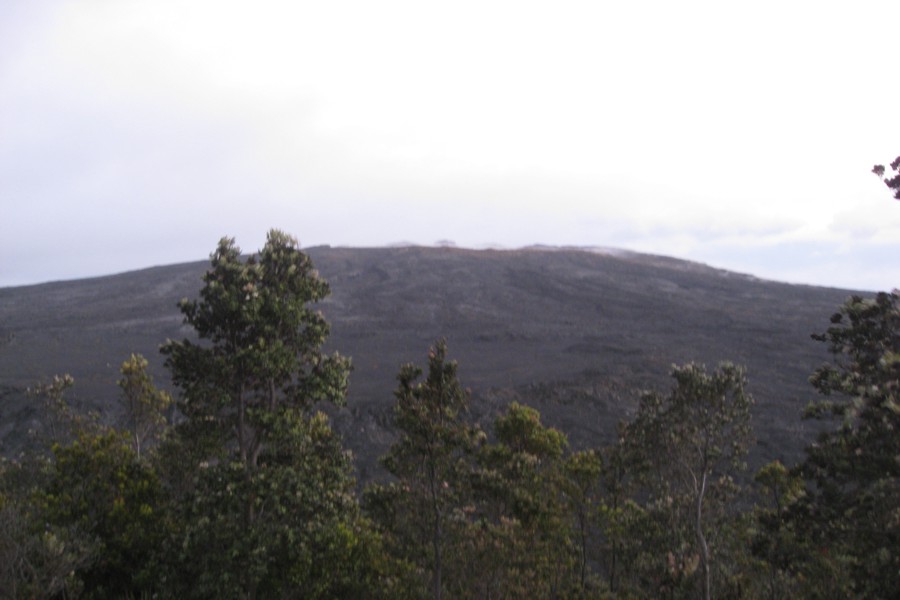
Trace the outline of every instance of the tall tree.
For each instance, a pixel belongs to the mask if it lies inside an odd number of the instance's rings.
[[[667,521],[663,528],[671,534],[667,559],[671,585],[684,585],[694,578],[700,595],[705,600],[712,598],[713,516],[719,516],[732,489],[731,474],[740,468],[751,438],[750,411],[752,399],[745,389],[745,377],[742,368],[724,362],[713,374],[707,374],[703,367],[693,364],[675,368],[672,374],[675,384],[670,394],[664,397],[657,393],[649,393],[642,399],[636,417],[629,427],[628,438],[635,444],[646,470],[651,509]]]
[[[631,443],[628,437],[629,429],[627,423],[621,422],[617,425],[617,439],[615,443],[600,449],[598,456],[601,460],[600,481],[602,491],[599,500],[597,520],[602,537],[599,564],[604,573],[608,589],[614,594],[619,591],[624,567],[637,562],[636,551],[641,536],[630,535],[629,531],[635,529],[645,514],[643,510],[632,498],[636,482],[635,473],[644,462],[640,457],[643,453],[642,449]]]
[[[753,554],[761,560],[760,574],[757,579],[759,594],[771,600],[782,600],[799,596],[798,582],[792,569],[799,555],[810,561],[815,560],[817,552],[809,547],[804,547],[797,534],[796,528],[787,519],[790,509],[805,495],[805,484],[798,474],[793,473],[777,460],[761,468],[754,477],[761,498],[752,511],[752,515],[758,525],[751,541]],[[806,592],[803,597],[811,597]],[[813,580],[822,580],[818,576]]]
[[[560,431],[542,424],[538,410],[513,402],[494,422],[497,443],[485,445],[479,452],[479,470],[477,474],[478,527],[474,532],[493,540],[494,556],[481,559],[482,564],[493,568],[484,570],[480,578],[484,585],[482,597],[516,598],[529,596],[552,598],[577,590],[584,591],[579,578],[578,551],[572,540],[575,527],[566,495],[568,480],[566,475],[572,475],[573,488],[576,475],[567,469],[564,455],[568,442],[566,436]]]
[[[577,554],[578,586],[583,592],[588,589],[590,565],[590,548],[599,544],[593,541],[593,534],[603,502],[602,495],[602,482],[603,468],[602,453],[592,450],[586,450],[570,454],[566,459],[563,466],[564,479],[563,486],[568,510],[573,520]]]
[[[413,364],[402,365],[399,373],[394,414],[400,438],[382,459],[386,469],[398,479],[397,485],[373,486],[367,492],[367,504],[383,525],[392,532],[395,540],[413,554],[409,559],[430,574],[431,595],[437,600],[441,598],[446,586],[444,579],[445,550],[454,533],[453,512],[466,504],[468,473],[471,469],[471,454],[480,434],[463,420],[469,404],[468,394],[459,383],[456,361],[447,360],[447,343],[441,339],[428,352],[428,369],[424,380],[418,381],[424,370]]]
[[[810,406],[807,415],[837,420],[836,429],[822,433],[815,444],[807,448],[807,457],[798,470],[808,483],[807,493],[792,506],[789,517],[804,540],[829,560],[834,581],[849,577],[850,593],[859,597],[892,597],[900,587],[900,514],[897,503],[900,492],[900,331],[900,292],[879,293],[873,298],[851,297],[831,319],[831,325],[826,332],[812,337],[827,344],[834,359],[816,370],[810,381],[824,396],[823,400]],[[820,566],[820,562],[801,561],[801,571]]]
[[[360,574],[337,580],[317,561],[316,554],[334,559],[328,566],[342,572],[364,567],[359,549],[367,547],[371,537],[365,521],[359,519],[348,464],[323,415],[310,415],[310,409],[319,401],[344,404],[350,366],[347,358],[321,352],[329,330],[323,315],[309,306],[327,295],[330,289],[292,237],[273,229],[259,254],[245,259],[232,239],[222,239],[212,257],[198,300],[179,303],[187,325],[193,327],[199,340],[168,341],[161,349],[181,395],[178,407],[184,418],[161,453],[164,457],[178,452],[183,462],[191,462],[185,474],[169,468],[170,486],[179,493],[173,557],[188,547],[196,551],[210,569],[197,573],[191,565],[171,564],[171,581],[181,581],[194,597],[286,597],[290,590],[302,590],[305,597],[354,597],[344,583],[365,580]]]
[[[180,410],[192,425],[215,437],[217,450],[235,444],[238,457],[248,474],[256,470],[260,454],[274,425],[273,418],[284,410],[305,410],[318,401],[327,401],[340,405],[344,404],[349,372],[349,360],[337,354],[326,356],[320,349],[328,335],[329,327],[322,314],[307,306],[326,297],[329,289],[295,239],[280,231],[271,230],[260,254],[244,260],[233,239],[223,238],[211,258],[211,269],[205,274],[199,300],[182,300],[179,304],[186,324],[192,327],[200,341],[169,341],[161,347],[175,384],[181,391]]]

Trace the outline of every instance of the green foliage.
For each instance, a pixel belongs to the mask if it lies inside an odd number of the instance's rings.
[[[628,443],[628,427],[623,423],[618,423],[619,438],[616,443],[603,448],[595,453],[600,465],[598,484],[600,489],[595,492],[595,519],[599,537],[596,560],[610,592],[614,594],[621,592],[623,568],[636,563],[640,537],[632,534],[640,529],[636,524],[643,519],[645,511],[632,498],[635,491],[636,479],[633,475],[634,466],[643,463],[635,454],[638,449],[635,445]]]
[[[281,232],[272,229],[259,256],[241,260],[240,251],[232,239],[223,238],[211,258],[211,269],[205,274],[199,301],[182,300],[180,306],[185,322],[193,328],[202,343],[168,341],[162,348],[175,385],[181,390],[180,412],[188,419],[191,435],[209,444],[211,454],[232,443],[236,444],[239,458],[248,470],[254,469],[271,428],[271,416],[284,409],[306,410],[318,401],[327,401],[340,405],[344,403],[349,373],[349,360],[336,354],[327,357],[320,350],[328,335],[329,327],[322,315],[306,305],[324,299],[329,290],[295,240]]]
[[[181,464],[163,468],[172,496],[172,535],[161,568],[163,585],[172,596],[192,598],[301,598],[372,597],[393,587],[394,563],[379,555],[380,540],[358,510],[348,461],[324,414],[309,411],[319,401],[344,404],[350,361],[336,354],[325,356],[320,349],[329,331],[324,317],[307,306],[325,297],[329,290],[293,238],[273,229],[258,256],[242,260],[233,240],[223,238],[214,254],[198,301],[181,301],[185,322],[193,327],[201,341],[167,342],[162,349],[181,397],[178,407],[185,418],[159,449],[160,460],[179,457]]]
[[[416,593],[439,597],[444,594],[459,598],[598,597],[601,586],[589,572],[587,561],[588,530],[595,508],[599,462],[595,453],[587,452],[566,457],[567,438],[562,432],[542,425],[538,411],[513,402],[494,422],[497,443],[484,444],[484,435],[461,420],[467,401],[456,379],[455,363],[446,363],[446,347],[441,342],[429,353],[429,375],[424,382],[414,383],[423,373],[411,365],[401,369],[396,412],[403,433],[384,460],[398,478],[396,483],[368,487],[365,506],[383,528],[396,551],[417,567],[422,576]]]
[[[479,469],[476,475],[477,522],[467,533],[492,553],[478,562],[481,568],[471,580],[490,597],[516,598],[525,596],[554,597],[581,587],[578,552],[572,538],[574,527],[564,493],[567,485],[564,455],[568,442],[564,434],[541,423],[539,411],[513,402],[494,422],[497,443],[485,445],[478,454]]]
[[[186,598],[360,598],[377,596],[382,587],[379,561],[383,562],[378,539],[367,522],[358,513],[348,455],[344,453],[324,414],[318,413],[308,418],[288,411],[271,426],[270,442],[260,455],[260,467],[248,480],[241,462],[222,463],[202,468],[195,488],[178,508],[177,521],[181,529],[175,539],[165,577],[169,595]],[[251,498],[255,518],[249,523],[245,520],[246,498]]]
[[[468,394],[459,383],[456,362],[447,360],[447,345],[440,340],[428,353],[428,373],[423,381],[417,381],[423,374],[422,369],[412,364],[402,366],[398,375],[398,387],[396,391],[395,420],[401,436],[382,459],[387,470],[399,480],[395,485],[372,487],[367,494],[367,507],[389,535],[400,556],[417,566],[423,578],[429,580],[434,599],[440,599],[445,589],[444,573],[445,551],[460,534],[461,520],[458,516],[470,499],[468,483],[472,465],[472,452],[483,436],[464,422],[463,417],[468,408]]]
[[[95,426],[97,422],[96,415],[90,414],[86,415],[73,411],[65,394],[74,386],[74,380],[69,373],[61,376],[56,375],[47,383],[42,382],[31,387],[26,391],[29,397],[40,402],[41,413],[43,417],[44,431],[40,438],[41,445],[48,448],[55,443],[67,443],[72,441],[79,431]]]
[[[593,450],[572,453],[566,459],[563,465],[563,476],[562,487],[567,511],[573,518],[573,538],[577,555],[577,565],[578,587],[583,590],[587,589],[590,577],[591,549],[599,544],[594,535],[603,503],[602,492],[602,479],[603,467],[602,454]]]
[[[46,488],[35,493],[33,501],[38,508],[40,519],[57,527],[73,529],[83,542],[90,545],[94,559],[74,572],[83,586],[83,598],[102,598],[125,595],[153,588],[145,569],[154,550],[161,543],[163,532],[159,508],[162,503],[162,491],[155,473],[140,461],[131,448],[127,437],[110,429],[101,433],[82,432],[71,445],[53,447],[54,460],[49,466],[49,480]]]
[[[714,564],[720,553],[717,537],[736,491],[731,475],[741,469],[751,439],[750,410],[752,399],[745,391],[745,377],[742,369],[724,362],[713,374],[707,374],[703,367],[693,364],[673,369],[675,385],[667,397],[651,392],[643,397],[634,421],[628,426],[626,440],[647,495],[645,519],[641,520],[642,552],[652,554],[638,560],[636,564],[646,564],[650,569],[642,576],[648,593],[683,593],[694,588],[705,599],[712,597],[714,586],[722,588],[721,566]]]
[[[43,399],[48,418],[46,441],[50,451],[42,450],[5,465],[0,480],[4,528],[8,530],[4,552],[10,557],[2,576],[4,589],[16,589],[17,597],[52,597],[59,594],[69,597],[101,598],[126,595],[152,589],[147,570],[152,556],[162,539],[159,508],[162,502],[162,491],[155,473],[149,465],[140,462],[130,446],[126,435],[99,423],[96,415],[82,415],[71,410],[64,393],[75,384],[73,379],[66,375],[31,389],[31,395]]]
[[[565,436],[557,430],[545,427],[541,422],[539,412],[532,408],[512,403],[504,414],[497,418],[494,425],[499,443],[486,446],[481,452],[479,460],[482,470],[481,477],[489,484],[484,486],[505,515],[530,526],[549,515],[556,507],[550,505],[558,502],[561,482],[562,456],[568,442]]]
[[[505,447],[509,452],[552,460],[560,459],[567,445],[566,436],[558,430],[544,427],[540,420],[540,413],[535,409],[513,402],[508,408],[506,414],[499,417],[495,422],[495,431],[501,446]]]
[[[803,546],[792,523],[787,520],[788,511],[806,494],[803,479],[788,469],[778,460],[761,467],[754,477],[760,500],[754,508],[752,517],[755,522],[751,527],[750,542],[753,553],[760,561],[754,566],[758,569],[756,584],[760,595],[774,600],[798,597],[800,593],[799,583],[792,568],[798,557],[813,550]]]
[[[165,428],[167,423],[165,412],[173,402],[171,397],[167,392],[156,389],[151,376],[147,373],[148,361],[141,355],[132,354],[121,366],[120,371],[122,378],[117,382],[123,393],[123,401],[126,412],[125,427],[130,434],[132,447],[139,460],[146,445],[155,443]]]
[[[60,527],[50,523],[42,522],[34,505],[33,496],[40,487],[38,483],[42,478],[32,472],[33,465],[0,461],[0,598],[16,599],[21,598],[47,599],[59,596],[75,596],[82,588],[75,572],[92,560],[91,549],[81,540],[78,532],[72,527]]]
[[[394,410],[395,422],[402,436],[383,459],[384,466],[397,477],[413,480],[430,489],[433,481],[438,488],[453,479],[460,459],[472,448],[475,441],[475,434],[462,420],[468,409],[468,395],[458,380],[456,362],[447,360],[447,343],[442,340],[428,351],[428,374],[424,381],[416,382],[423,374],[422,369],[412,364],[403,365],[397,377],[398,385],[395,395],[397,402]]]
[[[818,581],[825,589],[809,591],[810,597],[826,597],[836,589],[847,589],[848,593],[862,597],[889,597],[900,588],[900,514],[897,501],[900,496],[900,413],[900,294],[878,293],[873,300],[852,296],[831,319],[831,325],[825,333],[812,337],[827,344],[833,355],[833,361],[818,368],[809,381],[828,399],[810,408],[808,414],[820,417],[835,417],[838,422],[835,430],[822,433],[799,468],[799,473],[809,484],[807,492],[791,505],[787,518],[809,552],[798,557],[794,564],[804,581]]]

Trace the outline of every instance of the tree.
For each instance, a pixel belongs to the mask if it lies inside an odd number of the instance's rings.
[[[562,432],[542,424],[538,410],[513,402],[493,423],[497,442],[483,446],[478,454],[479,469],[476,474],[477,526],[471,533],[494,543],[482,544],[495,554],[479,561],[484,567],[478,578],[484,589],[483,597],[511,598],[532,596],[552,598],[571,591],[583,592],[585,587],[579,577],[578,550],[572,542],[573,530],[578,526],[573,522],[566,492],[577,494],[566,486],[570,483],[575,487],[577,466],[567,470],[564,455],[569,441]],[[566,478],[571,473],[573,481]]]
[[[19,597],[70,597],[103,598],[151,591],[153,587],[148,568],[164,534],[161,524],[162,489],[151,465],[139,460],[130,447],[128,435],[101,424],[95,416],[77,414],[69,405],[64,393],[75,383],[71,377],[64,376],[33,388],[32,393],[42,398],[48,411],[48,450],[42,449],[7,464],[0,478],[0,504],[4,504],[4,527],[10,529],[4,554],[11,553],[7,567],[0,577],[4,580],[3,587],[14,586]]]
[[[384,585],[392,571],[370,522],[361,517],[353,490],[350,460],[322,412],[306,417],[293,412],[279,419],[268,436],[269,441],[260,454],[260,469],[248,480],[239,461],[210,465],[199,472],[196,486],[176,508],[176,519],[182,529],[168,549],[165,592],[171,597],[204,599],[209,598],[301,598],[308,599],[397,597],[397,591]],[[252,497],[256,519],[249,527],[244,521],[245,500]]]
[[[845,578],[851,594],[860,597],[891,597],[900,587],[900,514],[896,506],[900,494],[900,333],[900,292],[879,293],[873,298],[851,297],[831,319],[831,325],[825,333],[813,335],[814,339],[827,344],[834,359],[816,370],[809,381],[825,398],[807,408],[807,416],[837,420],[837,429],[823,432],[809,449],[798,471],[807,482],[807,493],[792,506],[788,516],[806,543],[828,558],[830,576],[837,586]],[[813,567],[821,580],[821,564],[817,561],[800,561],[798,568],[807,575]]]
[[[163,457],[178,453],[188,467],[166,469],[170,489],[177,490],[171,557],[190,549],[187,564],[169,562],[167,579],[182,592],[197,597],[286,597],[290,590],[300,590],[304,597],[353,597],[352,587],[373,574],[364,558],[377,539],[358,514],[347,459],[323,415],[309,412],[319,401],[344,404],[350,366],[349,360],[337,354],[326,355],[320,350],[330,330],[323,316],[308,306],[328,295],[329,288],[292,237],[272,229],[260,254],[243,260],[233,240],[224,237],[213,255],[198,301],[181,300],[185,323],[193,327],[200,341],[169,341],[161,348],[180,394],[178,408],[184,418],[160,452]],[[204,566],[198,572],[192,560]]]
[[[165,412],[172,403],[172,398],[168,393],[155,387],[152,377],[147,373],[148,361],[139,354],[132,354],[128,360],[124,361],[120,369],[122,377],[117,383],[123,392],[123,400],[126,412],[125,425],[130,434],[132,447],[139,460],[142,456],[142,451],[148,443],[155,443],[167,423]]]
[[[59,527],[41,520],[35,509],[33,496],[36,486],[29,468],[17,462],[10,462],[0,459],[0,598],[12,600],[20,598],[45,599],[60,597],[75,597],[81,588],[76,571],[93,561],[92,550],[73,527]]]
[[[894,192],[894,198],[900,200],[900,157],[898,157],[888,165],[896,173],[892,176],[885,176],[886,168],[882,165],[878,164],[873,167],[872,172],[882,179],[887,187]]]
[[[601,551],[599,562],[611,593],[617,593],[621,586],[623,573],[629,564],[634,565],[638,562],[640,535],[636,534],[647,513],[633,499],[637,481],[636,474],[644,464],[643,449],[630,442],[628,423],[620,422],[617,426],[618,437],[615,443],[599,450],[598,456],[601,460],[600,481],[602,489],[598,507],[598,525],[602,534]]]
[[[760,493],[760,500],[754,508],[753,517],[759,526],[751,541],[753,554],[761,559],[764,571],[759,578],[761,583],[760,595],[764,594],[770,600],[778,600],[797,597],[800,592],[792,568],[799,556],[812,561],[815,557],[815,549],[803,546],[792,523],[787,520],[790,509],[806,494],[803,480],[779,461],[774,461],[761,468],[754,477]]]
[[[72,441],[79,431],[91,426],[96,422],[95,415],[83,415],[73,411],[66,396],[67,392],[73,387],[75,382],[71,375],[66,374],[61,376],[56,375],[47,383],[42,382],[28,388],[27,392],[28,396],[40,402],[44,428],[42,441],[48,449],[53,443],[66,443]]]
[[[411,363],[402,366],[398,375],[394,416],[401,437],[381,460],[387,470],[399,480],[395,485],[373,486],[367,491],[367,505],[386,530],[391,532],[396,544],[412,553],[406,557],[429,573],[431,593],[435,600],[440,600],[445,589],[444,572],[445,552],[457,524],[450,518],[468,502],[467,484],[472,452],[479,439],[479,432],[465,423],[463,416],[468,410],[468,393],[462,388],[457,375],[457,363],[447,359],[447,344],[441,339],[428,352],[428,371],[424,381],[418,381],[424,370]]]
[[[745,377],[742,368],[724,362],[711,376],[702,366],[693,364],[673,369],[675,385],[666,398],[657,393],[648,393],[642,399],[635,419],[628,427],[628,436],[643,466],[650,510],[664,520],[661,532],[667,532],[667,574],[668,586],[683,586],[695,580],[701,596],[706,600],[712,598],[713,516],[721,516],[728,499],[733,493],[732,473],[740,468],[751,438],[750,411],[752,399],[745,391]]]
[[[145,463],[139,461],[125,434],[111,429],[96,431],[82,431],[70,445],[53,447],[54,460],[49,466],[49,478],[46,487],[35,491],[32,502],[36,507],[38,520],[62,531],[71,530],[82,545],[89,546],[91,559],[73,571],[82,588],[81,596],[87,598],[122,597],[154,590],[154,582],[147,569],[153,555],[162,542],[164,531],[161,519],[162,489],[154,471]]]
[[[587,590],[589,569],[589,550],[591,546],[591,532],[597,520],[597,516],[603,503],[601,486],[603,470],[602,454],[593,450],[587,450],[570,454],[566,459],[563,467],[564,479],[563,486],[568,510],[574,520],[578,558],[578,584],[582,591]]]
[[[319,277],[308,256],[301,251],[295,238],[273,229],[258,256],[243,261],[233,239],[223,238],[211,258],[211,268],[205,275],[199,301],[182,300],[179,305],[186,324],[192,326],[202,343],[169,341],[161,348],[175,385],[182,391],[178,408],[197,432],[212,436],[215,452],[234,443],[237,455],[248,475],[256,470],[260,454],[279,413],[289,410],[305,410],[321,400],[344,405],[350,366],[349,360],[337,354],[326,356],[320,350],[328,335],[329,327],[322,314],[307,306],[328,296],[330,286]]]

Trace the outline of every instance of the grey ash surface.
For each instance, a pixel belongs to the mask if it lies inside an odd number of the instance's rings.
[[[756,400],[754,423],[758,442],[751,460],[755,465],[776,458],[792,463],[812,436],[811,424],[800,421],[801,409],[816,395],[806,380],[814,368],[829,358],[824,345],[810,340],[811,333],[824,331],[832,314],[851,291],[775,283],[669,258],[631,253],[539,248],[507,251],[412,247],[377,249],[307,248],[319,272],[331,284],[332,295],[318,306],[333,326],[328,348],[352,357],[354,366],[347,409],[329,411],[347,446],[354,451],[361,480],[379,475],[376,459],[394,439],[390,426],[395,376],[402,362],[424,364],[427,348],[439,337],[447,337],[451,357],[459,361],[462,383],[473,391],[472,412],[486,427],[507,402],[515,400],[537,407],[546,422],[567,432],[575,449],[611,442],[617,421],[632,415],[642,389],[668,389],[671,364],[693,361],[712,367],[724,359],[747,366],[750,390]],[[40,413],[24,394],[25,387],[55,374],[70,373],[77,381],[72,399],[76,406],[98,410],[109,420],[117,418],[118,368],[132,351],[147,356],[159,386],[170,387],[157,347],[167,339],[189,336],[175,304],[183,297],[197,297],[206,260],[91,279],[0,289],[0,442],[4,453],[15,453],[27,443],[27,430],[40,428]]]

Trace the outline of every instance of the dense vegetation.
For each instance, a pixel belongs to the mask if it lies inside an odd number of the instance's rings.
[[[274,230],[259,255],[243,261],[233,240],[221,240],[197,300],[180,302],[181,311],[196,337],[163,344],[166,365],[179,392],[175,400],[154,386],[142,356],[131,356],[122,364],[120,385],[125,418],[115,425],[71,410],[65,399],[72,378],[60,377],[33,389],[34,401],[44,403],[47,424],[29,452],[0,465],[0,596],[12,598],[791,598],[889,598],[900,588],[900,435],[900,309],[898,292],[851,298],[816,337],[834,356],[810,377],[824,400],[808,409],[808,418],[834,419],[799,464],[788,467],[776,462],[748,475],[743,460],[752,443],[753,400],[746,391],[743,368],[724,362],[711,371],[694,363],[673,368],[671,390],[645,394],[632,420],[619,424],[616,444],[576,452],[569,449],[566,433],[544,425],[537,410],[512,402],[486,432],[468,414],[470,399],[444,341],[435,341],[424,366],[403,365],[397,376],[395,423],[398,438],[382,460],[392,479],[357,490],[350,458],[319,406],[344,403],[351,368],[348,358],[321,352],[329,326],[312,305],[330,292],[294,239]]]

